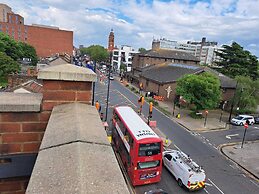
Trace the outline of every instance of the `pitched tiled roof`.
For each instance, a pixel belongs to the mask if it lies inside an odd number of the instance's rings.
[[[214,70],[208,67],[205,67],[204,71],[205,70],[207,72],[209,72],[215,75],[219,78],[221,84],[221,88],[236,88],[236,84],[237,82],[233,79],[232,79],[225,75],[216,71],[217,70]]]
[[[18,89],[22,88],[30,92],[35,93],[42,93],[43,88],[42,84],[34,80],[30,80],[17,86],[6,90],[6,91],[11,92],[13,92]]]
[[[163,84],[167,83],[174,82],[179,78],[186,74],[194,74],[199,73],[205,71],[203,70],[204,68],[200,66],[191,65],[181,64],[163,63],[165,64],[158,65],[143,71],[141,75],[143,77],[150,80]]]
[[[182,51],[174,50],[170,50],[161,49],[157,50],[149,50],[145,52],[136,54],[136,55],[148,57],[154,57],[161,58],[174,59],[181,60],[194,61],[199,62],[199,59],[192,55],[192,54]]]

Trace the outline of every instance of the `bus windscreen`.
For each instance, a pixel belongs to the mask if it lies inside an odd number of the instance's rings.
[[[160,161],[158,159],[157,161],[143,162],[139,162],[138,165],[138,169],[144,169],[156,167],[160,165]]]
[[[159,141],[158,143],[142,144],[139,145],[139,151],[138,155],[141,156],[150,156],[159,154],[161,151],[161,144]]]

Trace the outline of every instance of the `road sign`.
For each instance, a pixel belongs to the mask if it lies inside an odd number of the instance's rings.
[[[245,129],[249,128],[248,127],[248,123],[245,123],[244,126]]]

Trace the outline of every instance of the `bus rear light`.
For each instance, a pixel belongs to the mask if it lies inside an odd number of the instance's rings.
[[[188,181],[187,186],[190,187],[190,181]]]
[[[137,167],[135,167],[134,170],[137,170]]]
[[[159,171],[157,171],[157,175],[159,175]]]

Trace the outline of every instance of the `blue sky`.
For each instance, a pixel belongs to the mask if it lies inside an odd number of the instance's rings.
[[[57,26],[63,29],[74,31],[74,45],[77,46],[81,44],[88,46],[94,44],[98,44],[107,47],[108,35],[112,27],[115,34],[115,45],[130,45],[136,49],[143,47],[147,49],[151,48],[152,39],[167,38],[165,39],[180,41],[194,40],[199,41],[202,37],[206,37],[208,41],[217,41],[219,45],[225,44],[229,44],[233,41],[237,42],[247,50],[259,58],[259,14],[258,10],[259,4],[259,0],[75,0],[71,1],[65,0],[0,0],[1,3],[8,4],[16,14],[17,12],[25,18],[25,23],[29,25],[33,23]]]

